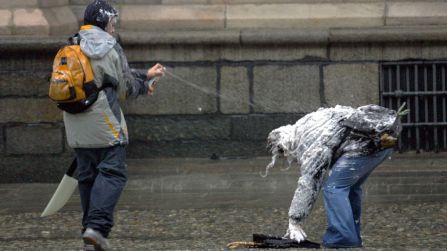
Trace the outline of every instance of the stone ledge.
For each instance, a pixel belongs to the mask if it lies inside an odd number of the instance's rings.
[[[273,44],[277,45],[284,44],[317,44],[340,43],[397,43],[420,42],[443,42],[447,41],[447,26],[412,26],[410,27],[374,27],[362,29],[354,28],[324,29],[310,31],[306,29],[279,29],[274,30],[262,29],[227,30],[223,29],[219,30],[189,31],[172,31],[158,32],[154,31],[144,32],[120,32],[120,37],[122,42],[125,46],[130,45],[166,45],[179,44],[192,45],[259,44]],[[0,51],[35,50],[54,50],[64,45],[66,42],[67,37],[57,36],[26,36],[4,35],[0,37]]]

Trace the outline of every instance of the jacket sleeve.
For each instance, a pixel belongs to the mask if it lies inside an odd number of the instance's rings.
[[[140,95],[146,95],[148,91],[149,82],[146,78],[146,74],[144,70],[130,69],[127,59],[121,46],[120,46],[118,42],[115,46],[116,51],[119,55],[121,64],[122,72],[121,76],[124,83],[125,93],[126,98],[135,98]]]

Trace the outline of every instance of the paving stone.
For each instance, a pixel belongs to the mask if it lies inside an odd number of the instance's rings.
[[[11,35],[12,31],[11,33],[12,14],[10,10],[8,10],[0,9],[0,35]]]
[[[284,65],[269,65],[267,66],[258,66],[254,67],[254,76],[253,99],[255,112],[264,113],[305,113],[313,111],[320,107],[320,96],[319,92],[320,86],[319,65],[296,65],[292,66]]]
[[[13,15],[13,34],[18,35],[49,35],[50,31],[50,26],[41,9],[15,9]]]
[[[4,98],[0,100],[0,123],[13,122],[27,122],[31,123],[46,122],[53,122],[62,120],[62,112],[56,106],[56,104],[47,98],[40,99],[36,98]]]
[[[427,24],[436,25],[447,24],[447,3],[440,1],[426,2],[428,1],[420,1],[416,2],[391,2],[387,3],[387,7],[386,25],[420,25]]]
[[[246,67],[221,67],[220,90],[220,109],[222,113],[226,114],[237,113],[237,114],[244,113],[248,113],[250,110],[249,83],[248,76],[248,72]]]
[[[368,104],[379,104],[378,65],[373,63],[371,64],[335,64],[324,67],[324,90],[326,102],[329,106],[342,105],[353,106],[355,107]]]
[[[224,19],[225,7],[217,5],[190,5],[178,6],[174,5],[170,6],[160,5],[126,5],[121,8],[122,13],[120,19],[120,28],[128,30],[155,30],[161,27],[164,29],[185,29],[189,28],[196,29],[213,29],[224,28]]]
[[[153,97],[140,97],[134,100],[128,100],[124,105],[126,113],[131,114],[199,114],[215,113],[217,110],[217,100],[216,96],[217,90],[217,70],[213,67],[168,67],[168,71],[173,73],[177,77],[174,77],[168,73],[160,82],[157,86],[157,89]],[[179,80],[179,78],[184,79],[184,81]]]
[[[62,131],[60,127],[56,127],[49,125],[35,124],[37,125],[16,126],[10,127],[6,127],[5,132],[7,153],[12,154],[55,154],[63,152],[62,139]]]
[[[340,3],[338,4],[264,4],[228,5],[226,17],[227,15],[226,28],[287,28],[318,27],[343,27],[382,26],[384,23],[384,3]]]

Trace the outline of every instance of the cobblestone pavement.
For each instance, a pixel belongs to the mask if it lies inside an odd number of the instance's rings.
[[[116,224],[110,237],[114,250],[225,250],[227,243],[239,240],[250,240],[252,233],[262,233],[280,235],[285,232],[287,224],[287,208],[228,208],[128,210],[118,209],[116,213]],[[363,234],[365,250],[447,250],[447,203],[420,203],[378,204],[368,203],[364,206],[363,221]],[[38,212],[12,212],[0,211],[0,250],[81,250],[81,241],[79,232],[80,212],[72,210],[64,210],[58,214],[45,218],[40,218]],[[324,210],[320,201],[312,213],[305,227],[310,240],[320,241],[325,228],[325,219]]]

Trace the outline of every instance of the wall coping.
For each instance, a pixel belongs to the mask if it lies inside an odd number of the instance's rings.
[[[234,44],[238,45],[275,44],[319,44],[342,43],[398,43],[421,42],[447,42],[447,26],[409,26],[407,27],[384,27],[362,28],[338,28],[313,30],[303,29],[271,29],[213,30],[199,31],[195,30],[189,31],[163,31],[131,32],[127,31],[119,33],[123,45],[174,45],[178,44],[189,45],[217,45]],[[67,37],[57,36],[0,36],[0,51],[29,50],[52,50],[60,47],[65,44]]]

